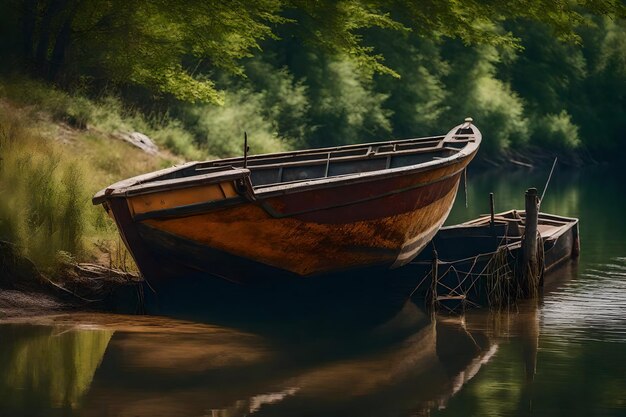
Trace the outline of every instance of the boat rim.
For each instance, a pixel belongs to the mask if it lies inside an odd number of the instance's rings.
[[[328,177],[317,178],[291,183],[280,183],[254,188],[250,185],[252,194],[256,197],[265,199],[274,196],[304,191],[314,188],[324,188],[331,187],[341,184],[353,184],[370,181],[373,177],[383,179],[398,176],[408,172],[416,172],[425,171],[435,167],[446,167],[471,156],[476,152],[482,141],[482,135],[479,129],[472,123],[472,119],[468,118],[465,122],[454,127],[445,135],[347,145],[335,147],[319,148],[297,151],[261,154],[250,156],[248,160],[266,158],[270,156],[286,156],[346,149],[387,145],[422,140],[440,138],[440,148],[446,143],[465,143],[465,145],[452,155],[416,164],[367,172],[360,172]],[[174,172],[209,162],[216,162],[241,161],[242,157],[236,157],[209,161],[194,161],[152,172],[128,178],[112,184],[96,193],[92,199],[94,205],[103,204],[108,198],[117,198],[157,192],[172,185],[176,185],[176,189],[180,189],[200,185],[216,177],[222,178],[226,180],[237,178],[249,177],[250,169],[225,165],[223,170],[197,176],[153,181],[149,180]],[[473,135],[455,133],[462,129],[472,128]],[[463,140],[454,139],[459,136],[472,136]],[[462,169],[447,176],[458,174]]]

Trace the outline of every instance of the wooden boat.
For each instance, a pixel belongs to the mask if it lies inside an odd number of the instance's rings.
[[[509,210],[495,215],[492,225],[490,214],[456,225],[442,227],[430,244],[430,250],[425,250],[409,264],[397,271],[394,277],[399,282],[422,282],[413,294],[424,295],[434,289],[441,301],[457,304],[463,300],[482,305],[488,304],[487,286],[485,281],[496,278],[490,275],[494,269],[498,269],[501,277],[506,269],[512,272],[520,268],[519,262],[523,259],[522,244],[526,219],[525,210]],[[578,219],[539,212],[537,228],[541,241],[538,250],[538,257],[541,261],[541,285],[550,280],[549,273],[568,260],[577,258],[579,254],[579,240]],[[435,249],[438,267],[436,287],[432,282],[433,258]],[[498,253],[503,253],[505,257],[499,261],[496,258]],[[497,262],[506,263],[498,268]]]
[[[580,249],[578,223],[579,219],[546,213],[539,213],[537,227],[543,246],[541,255],[544,273],[549,272],[569,259],[576,258],[579,254]],[[517,254],[521,249],[526,217],[525,210],[510,210],[494,215],[494,231],[489,234],[495,235],[500,247],[506,245],[510,252]],[[451,240],[455,235],[470,234],[472,230],[478,239],[485,239],[491,226],[490,215],[485,215],[457,226],[443,227],[439,235],[441,239],[449,241],[447,246],[451,246]],[[476,250],[480,247],[473,242],[472,247]],[[446,256],[454,256],[449,252]]]
[[[446,219],[454,201],[461,176],[479,148],[482,135],[469,118],[445,135],[439,136],[271,154],[189,163],[121,181],[97,193],[93,199],[93,204],[102,204],[115,221],[125,243],[145,277],[178,276],[195,271],[212,274],[237,282],[257,282],[265,277],[292,277],[322,274],[376,265],[395,268],[409,263],[432,238]]]

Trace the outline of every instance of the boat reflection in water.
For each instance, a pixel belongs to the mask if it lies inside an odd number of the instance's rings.
[[[37,326],[16,323],[0,325],[1,354],[0,369],[0,415],[11,415],[160,416],[328,415],[404,415],[427,414],[442,407],[471,380],[499,349],[499,340],[516,331],[516,322],[522,318],[529,376],[534,372],[538,334],[537,327],[527,326],[529,320],[536,323],[536,309],[513,315],[476,312],[459,317],[430,317],[409,301],[398,314],[385,323],[341,334],[325,331],[324,326],[304,328],[290,324],[262,330],[242,329],[155,317],[100,315],[71,315],[42,318]]]

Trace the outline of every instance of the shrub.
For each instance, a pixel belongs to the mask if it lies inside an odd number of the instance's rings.
[[[572,150],[578,147],[581,143],[579,136],[579,131],[578,126],[573,123],[569,114],[564,109],[558,114],[548,114],[542,117],[536,122],[533,134],[533,142],[546,147],[561,150]]]
[[[529,121],[525,114],[525,101],[513,91],[509,83],[497,77],[497,66],[500,62],[502,53],[493,47],[480,47],[475,49],[460,49],[456,57],[456,61],[448,81],[448,88],[456,92],[449,111],[450,125],[460,122],[464,116],[472,116],[483,133],[484,139],[481,146],[481,155],[504,153],[513,146],[523,147],[528,142],[530,134]]]
[[[356,64],[347,58],[338,57],[327,61],[318,71],[312,71],[309,75],[315,93],[311,95],[311,130],[307,142],[313,146],[327,146],[365,142],[373,140],[382,140],[391,133],[392,127],[390,121],[391,111],[383,107],[389,95],[376,92],[371,81],[361,75]]]
[[[244,130],[248,133],[250,150],[251,154],[278,152],[289,148],[290,144],[278,134],[277,127],[261,111],[264,101],[263,93],[254,93],[246,88],[226,93],[224,106],[208,105],[196,106],[188,110],[187,118],[193,120],[188,123],[192,128],[201,145],[206,148],[209,154],[221,157],[242,155],[243,151]]]
[[[160,126],[149,131],[149,136],[158,144],[170,150],[175,154],[183,157],[188,160],[199,160],[206,157],[206,153],[198,148],[195,143],[193,135],[182,127],[181,123],[175,119],[162,122]]]

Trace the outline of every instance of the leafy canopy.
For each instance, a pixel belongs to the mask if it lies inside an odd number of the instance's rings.
[[[385,63],[385,57],[367,41],[373,31],[394,31],[401,35],[411,32],[425,39],[456,38],[467,44],[480,44],[520,46],[520,39],[500,28],[505,20],[529,19],[547,24],[558,38],[575,42],[581,41],[574,29],[588,23],[585,13],[625,17],[625,8],[620,0],[512,0],[505,2],[498,0],[380,0],[258,0],[252,1],[188,0],[183,2],[174,0],[5,0],[16,19],[6,19],[14,24],[16,50],[20,50],[20,57],[42,76],[59,81],[84,78],[100,82],[143,87],[157,94],[171,95],[182,101],[223,103],[223,96],[211,76],[216,70],[245,77],[242,60],[255,54],[265,40],[277,37],[280,28],[289,26],[291,35],[321,50],[349,58],[365,76],[382,73],[398,77],[398,73]]]

